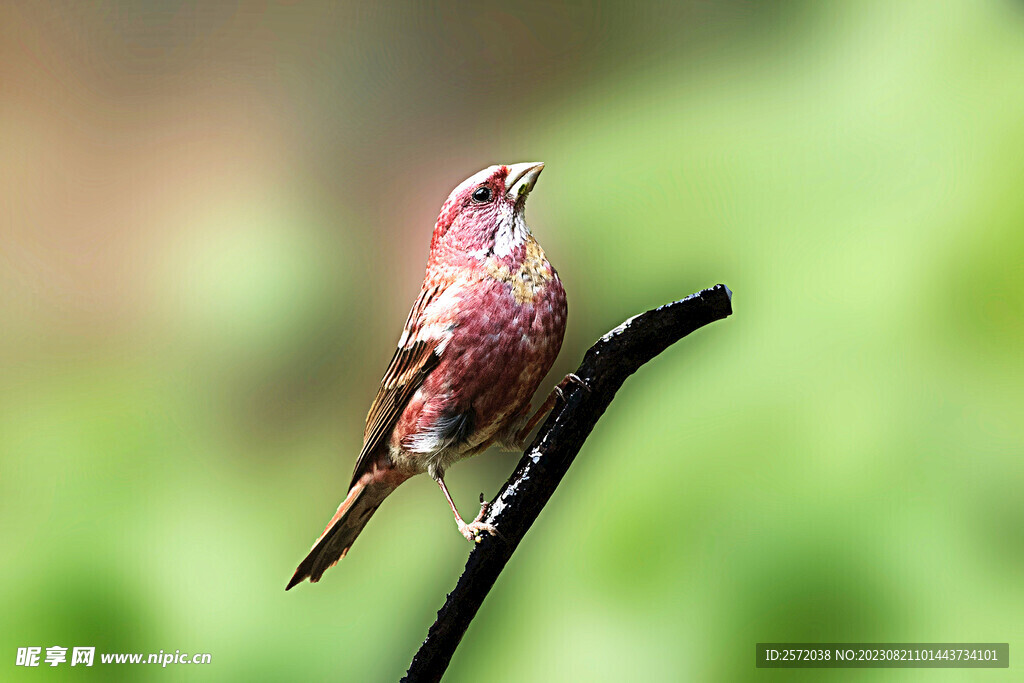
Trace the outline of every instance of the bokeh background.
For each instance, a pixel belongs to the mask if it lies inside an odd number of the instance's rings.
[[[469,551],[432,481],[410,481],[382,507],[350,555],[320,583],[284,593],[284,584],[341,499],[360,443],[363,419],[419,284],[435,213],[453,185],[488,164],[537,160],[547,163],[527,216],[567,286],[571,312],[566,344],[547,385],[575,367],[592,340],[630,315],[722,281],[735,290],[735,314],[670,349],[627,382],[469,630],[449,670],[450,680],[811,680],[822,672],[754,670],[757,641],[1010,641],[1011,671],[833,671],[832,680],[1006,680],[1019,675],[1024,622],[1024,5],[1006,0],[871,0],[845,3],[693,1],[657,4],[606,3],[6,2],[0,8],[0,596],[4,679],[26,672],[13,666],[17,646],[92,645],[106,652],[210,652],[209,666],[61,668],[35,676],[140,680],[395,680],[405,669]],[[498,490],[518,456],[494,452],[454,468],[448,482],[465,512]]]

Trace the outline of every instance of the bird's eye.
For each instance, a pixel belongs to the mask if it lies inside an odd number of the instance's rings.
[[[492,194],[490,188],[483,186],[475,190],[472,196],[473,200],[479,203],[485,203],[491,200]]]

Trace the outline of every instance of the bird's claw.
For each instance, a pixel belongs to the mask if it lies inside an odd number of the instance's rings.
[[[480,495],[481,508],[479,513],[472,523],[467,524],[460,521],[458,528],[460,532],[468,541],[479,543],[482,537],[483,531],[492,536],[497,535],[497,529],[492,525],[482,521],[489,509],[490,504],[483,499],[483,494]]]
[[[589,393],[593,392],[591,388],[587,382],[575,374],[573,373],[568,373],[563,381],[563,382],[567,380],[577,384],[587,391]]]
[[[562,387],[569,383],[574,383],[580,386],[589,393],[591,393],[592,389],[586,381],[582,379],[574,373],[570,373],[553,389],[563,403],[565,402],[565,395]]]
[[[482,533],[486,532],[489,535],[493,536],[497,534],[497,529],[493,525],[482,522],[473,522],[468,524],[463,524],[458,528],[462,534],[468,541],[478,543],[482,540]]]

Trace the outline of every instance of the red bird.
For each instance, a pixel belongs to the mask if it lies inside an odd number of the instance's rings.
[[[530,400],[558,354],[563,339],[567,312],[565,293],[558,276],[524,220],[525,201],[542,170],[542,163],[491,166],[467,179],[452,192],[440,211],[432,236],[424,281],[367,418],[363,446],[357,461],[348,494],[307,557],[300,563],[286,590],[307,578],[315,582],[345,555],[380,503],[406,479],[426,471],[438,484],[452,509],[460,532],[470,541],[497,530],[483,521],[486,503],[473,523],[463,522],[442,477],[450,464],[479,453],[493,445],[519,450],[527,434],[553,405],[555,392],[530,419]]]

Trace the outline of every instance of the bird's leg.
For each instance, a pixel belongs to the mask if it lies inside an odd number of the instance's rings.
[[[556,386],[534,414],[520,430],[515,434],[515,440],[516,450],[521,449],[525,443],[525,439],[538,423],[550,412],[558,398],[563,398],[560,388]]]
[[[488,511],[489,503],[485,502],[481,495],[481,509],[474,521],[468,524],[462,519],[443,480],[443,476],[439,474],[435,479],[444,494],[447,501],[450,506],[455,518],[456,523],[460,532],[467,540],[472,541],[479,542],[481,532],[485,532],[491,535],[496,535],[497,529],[492,525],[482,521]]]
[[[563,386],[570,382],[580,384],[589,394],[590,388],[586,382],[573,373],[569,373],[559,384],[554,387],[552,391],[534,414],[527,422],[524,427],[516,433],[516,441],[520,449],[524,444],[526,438],[533,429],[554,407],[556,400],[561,399],[564,403],[565,397],[563,391]]]

